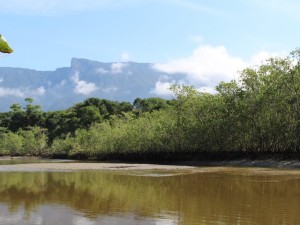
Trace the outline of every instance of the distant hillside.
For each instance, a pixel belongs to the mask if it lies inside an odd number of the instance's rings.
[[[38,71],[29,69],[0,67],[0,111],[7,111],[13,103],[18,103],[23,104],[26,97],[30,97],[34,99],[34,104],[40,104],[45,111],[54,110],[65,109],[89,97],[97,97],[112,100],[133,102],[134,99],[138,97],[143,98],[156,96],[155,91],[156,83],[160,81],[166,81],[179,80],[184,75],[172,75],[172,78],[167,74],[154,70],[151,63],[137,63],[133,62],[119,63],[103,63],[84,59],[72,58],[70,67],[63,68],[59,68],[54,71]]]

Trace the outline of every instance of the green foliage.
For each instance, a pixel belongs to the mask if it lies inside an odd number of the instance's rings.
[[[151,98],[143,99],[137,98],[136,100],[135,98],[133,105],[134,109],[135,109],[141,112],[152,112],[158,110],[163,110],[167,108],[168,106],[168,101],[164,99],[160,98]]]
[[[174,94],[174,99],[166,100],[158,98],[136,99],[133,104],[124,102],[120,103],[96,98],[90,98],[66,110],[43,113],[39,106],[33,105],[33,99],[25,99],[29,103],[23,108],[17,104],[12,105],[10,112],[0,114],[0,154],[22,155],[45,155],[66,157],[95,158],[103,159],[136,157],[140,159],[154,158],[160,155],[168,157],[185,154],[197,154],[203,152],[268,152],[275,153],[280,152],[289,153],[300,152],[300,51],[296,50],[285,58],[271,58],[260,66],[248,68],[242,71],[238,81],[222,82],[216,87],[217,94],[200,93],[193,87],[182,85],[175,85],[170,88]]]
[[[45,130],[38,127],[32,127],[27,130],[19,130],[17,133],[11,132],[0,133],[0,154],[3,155],[28,155],[43,156],[47,155],[47,137],[46,132]]]
[[[0,52],[3,53],[12,53],[13,51],[10,47],[9,45],[2,35],[0,33]]]
[[[18,131],[19,136],[23,137],[23,150],[26,155],[40,156],[44,156],[48,154],[47,149],[47,143],[48,139],[47,134],[47,130],[43,129],[39,127],[31,127],[27,130],[22,130]]]
[[[70,135],[68,135],[63,139],[58,139],[58,138],[54,140],[51,146],[49,151],[50,155],[54,156],[55,157],[66,157],[71,154],[68,153],[73,149],[74,143],[74,138],[70,137]]]
[[[10,107],[11,111],[8,113],[2,114],[2,118],[0,121],[0,126],[4,126],[6,127],[10,130],[14,132],[18,131],[20,129],[25,129],[28,127],[39,126],[43,127],[45,118],[40,106],[38,105],[32,105],[33,99],[30,98],[26,98],[25,101],[29,103],[22,109],[22,107],[18,104],[14,104]]]
[[[21,155],[24,153],[23,150],[23,144],[24,138],[16,133],[9,132],[7,133],[2,133],[0,136],[0,154],[3,155]]]

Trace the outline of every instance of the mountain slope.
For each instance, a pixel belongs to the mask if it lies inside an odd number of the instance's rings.
[[[97,97],[112,100],[132,102],[136,97],[144,98],[153,96],[157,96],[155,90],[157,82],[170,82],[181,79],[184,75],[169,75],[165,73],[154,70],[152,64],[131,62],[122,63],[118,62],[114,63],[105,63],[84,59],[72,58],[70,67],[59,68],[54,71],[41,71],[19,68],[10,68],[4,67],[0,68],[0,111],[5,111],[9,110],[9,106],[15,103],[23,104],[24,98],[29,97],[34,99],[35,104],[40,104],[44,110],[57,110],[67,108],[89,97]]]

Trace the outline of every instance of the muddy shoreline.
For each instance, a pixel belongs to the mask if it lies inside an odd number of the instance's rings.
[[[196,167],[207,166],[221,166],[240,167],[254,167],[264,168],[285,169],[299,169],[300,171],[300,161],[298,160],[275,160],[271,159],[253,160],[241,159],[243,160],[234,160],[214,161],[198,161],[184,162],[179,164],[185,165],[196,166]]]
[[[198,161],[186,161],[180,162],[152,164],[152,163],[112,162],[98,161],[100,162],[90,161],[62,160],[53,160],[34,157],[0,157],[0,171],[63,171],[86,170],[192,170],[203,167],[214,167],[253,168],[285,169],[300,170],[300,160],[277,160],[271,159],[251,160],[247,159],[235,160],[228,160],[216,161],[212,160]]]

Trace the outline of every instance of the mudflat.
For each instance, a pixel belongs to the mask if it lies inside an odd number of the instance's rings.
[[[247,174],[257,173],[264,174],[300,174],[300,160],[293,160],[285,161],[275,160],[242,160],[220,161],[198,161],[182,162],[174,165],[133,163],[105,162],[99,162],[64,160],[53,160],[41,159],[29,157],[30,158],[18,157],[0,157],[0,172],[19,171],[29,172],[40,171],[66,171],[89,170],[183,170],[191,172],[217,172],[215,171],[231,172],[240,171],[243,167],[243,172]]]
[[[0,165],[0,171],[64,171],[85,170],[180,170],[188,170],[197,168],[193,166],[169,165],[145,164],[120,163],[110,163],[94,162],[96,163],[90,162],[74,162],[69,161],[65,162],[48,162],[30,163],[32,162],[21,164],[15,164],[11,165],[7,164],[4,165]]]

